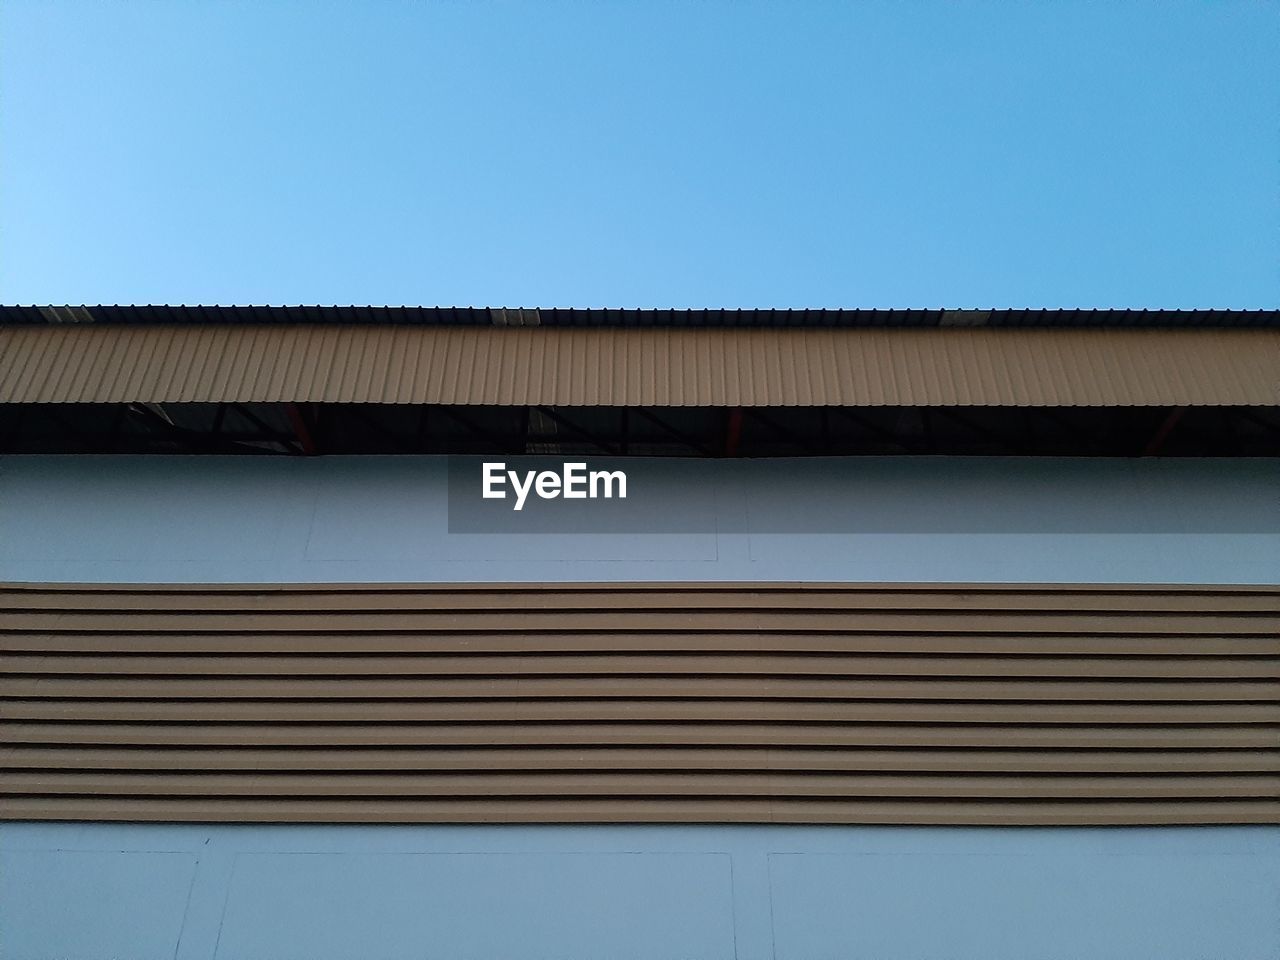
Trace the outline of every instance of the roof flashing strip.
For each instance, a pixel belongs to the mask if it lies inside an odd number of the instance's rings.
[[[73,323],[137,326],[142,325],[279,325],[302,324],[345,325],[621,327],[761,328],[786,327],[850,328],[968,326],[974,325],[1017,328],[1280,328],[1280,310],[1202,309],[1198,310],[981,308],[799,308],[697,309],[571,308],[267,305],[50,305],[44,306],[0,305],[0,327]]]

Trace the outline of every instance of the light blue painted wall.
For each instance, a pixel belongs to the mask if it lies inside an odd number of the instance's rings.
[[[693,485],[713,487],[717,531],[664,534],[448,534],[443,458],[9,457],[0,458],[0,580],[278,582],[581,580],[742,580],[1275,583],[1280,580],[1280,460],[960,460],[947,458],[684,462],[665,482],[672,502],[687,498]],[[966,533],[818,533],[836,526],[853,499],[876,502],[886,529],[919,530],[919,515],[945,501],[948,515],[963,519]],[[1113,527],[1097,522],[1099,501],[1124,503]],[[784,525],[801,532],[770,533]]]
[[[1249,960],[1280,957],[1280,828],[946,829],[815,827],[336,827],[0,824],[0,957],[4,960],[292,960],[445,960],[614,960],[721,958],[793,960]],[[1280,578],[1280,536],[1268,522],[1279,504],[1278,461],[1136,461],[1107,466],[1087,461],[874,461],[706,462],[692,466],[715,488],[720,532],[655,535],[449,535],[445,510],[445,464],[437,458],[244,459],[240,458],[0,457],[0,580],[95,581],[839,580],[1277,583]],[[969,533],[764,534],[791,510],[798,530],[838,516],[852,489],[875,498],[889,521],[911,528],[925,497],[948,496]],[[1095,501],[1114,494],[1142,514],[1122,532],[1098,532]],[[1010,534],[1004,511],[1010,503],[1043,523]]]
[[[1165,960],[1271,960],[1280,955],[1280,828],[1092,829],[984,829],[787,827],[325,827],[5,824],[0,829],[0,953],[7,960],[514,960]]]

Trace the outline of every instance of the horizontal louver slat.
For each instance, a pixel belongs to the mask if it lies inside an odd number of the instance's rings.
[[[1100,702],[1271,701],[1280,704],[1280,683],[1244,681],[1199,682],[1188,680],[1135,682],[1122,680],[1080,681],[1033,678],[1010,680],[895,679],[801,679],[667,676],[634,678],[607,675],[590,677],[399,678],[218,678],[214,679],[17,677],[0,680],[0,697],[65,699],[232,700],[518,700],[571,699],[583,701],[629,699],[876,701],[1096,701]]]
[[[777,633],[771,631],[688,634],[679,631],[645,634],[609,631],[609,649],[613,654],[655,652],[667,654],[710,653],[898,654],[1141,657],[1276,656],[1275,636],[1156,635],[1152,636],[1045,634],[984,635],[857,633],[855,620],[843,631]],[[0,651],[20,653],[207,654],[333,654],[347,656],[354,648],[367,655],[404,653],[523,654],[597,653],[602,649],[598,632],[560,633],[397,634],[342,631],[322,634],[56,633],[0,632]]]
[[[1014,677],[1055,679],[1084,678],[1126,678],[1186,680],[1235,679],[1280,679],[1280,657],[1229,658],[1159,656],[1088,658],[949,656],[802,656],[761,653],[749,656],[692,654],[652,656],[610,654],[590,655],[453,656],[449,655],[393,656],[257,656],[250,658],[218,656],[148,656],[0,655],[0,668],[7,674],[46,677],[74,676],[223,677],[377,677],[570,676],[679,676],[712,674],[784,677],[808,676],[871,677]]]
[[[311,748],[339,745],[379,748],[401,745],[435,747],[516,745],[521,747],[626,745],[777,746],[858,747],[862,746],[966,748],[1155,749],[1180,750],[1206,748],[1241,751],[1274,748],[1280,741],[1280,725],[1241,724],[1200,726],[1112,725],[1046,726],[1024,725],[906,725],[793,723],[771,724],[701,722],[697,724],[640,723],[576,723],[396,724],[358,725],[315,723],[298,724],[208,723],[33,723],[0,721],[0,740],[8,744],[238,746],[253,744]]]
[[[1128,825],[1275,824],[1280,817],[1276,801],[1040,801],[996,801],[815,800],[731,798],[685,799],[680,798],[511,800],[497,797],[480,804],[473,800],[293,800],[200,798],[193,799],[118,797],[32,796],[3,801],[4,816],[13,819],[234,822],[388,823],[770,823],[1009,825]]]
[[[632,610],[603,596],[599,603],[608,609],[555,611],[493,612],[487,610],[406,612],[374,610],[343,614],[311,612],[307,609],[274,613],[158,613],[145,610],[122,612],[121,622],[107,623],[102,613],[90,611],[3,611],[4,621],[17,631],[70,632],[128,629],[139,631],[210,632],[255,630],[269,633],[332,631],[367,632],[562,631],[566,629],[601,631],[664,631],[847,630],[854,619],[858,630],[874,632],[1027,633],[1073,631],[1094,634],[1214,634],[1275,635],[1280,633],[1280,614],[1128,614],[1049,612],[867,610],[854,612],[823,610],[686,610],[682,609]]]
[[[578,771],[869,771],[1049,773],[1280,773],[1280,754],[1234,750],[1100,750],[1084,751],[820,749],[790,746],[773,749],[660,747],[584,748],[405,748],[302,749],[246,747],[169,749],[98,749],[0,748],[0,764],[12,770],[147,770],[287,772],[291,771],[386,772],[425,770],[487,772],[514,770]]]

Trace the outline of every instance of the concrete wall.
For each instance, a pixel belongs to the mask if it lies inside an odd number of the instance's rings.
[[[940,829],[819,827],[285,827],[9,823],[0,825],[0,956],[7,960],[213,960],[686,958],[865,960],[1249,960],[1280,957],[1280,828]],[[668,534],[448,534],[444,462],[430,458],[286,459],[0,457],[0,581],[245,581],[724,580],[1182,582],[1275,583],[1280,576],[1277,462],[879,461],[708,462],[681,466],[669,479],[670,498],[710,489],[715,522]],[[875,502],[884,533],[848,533],[845,511],[851,499]],[[941,496],[958,523],[933,531],[918,518]]]

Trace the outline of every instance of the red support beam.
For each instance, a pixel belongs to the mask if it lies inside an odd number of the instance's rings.
[[[1157,456],[1169,436],[1188,410],[1184,407],[1178,407],[1171,410],[1158,428],[1143,451],[1142,456]]]
[[[303,454],[309,456],[317,455],[319,451],[306,418],[298,403],[292,402],[285,404],[285,411]]]
[[[726,426],[726,433],[724,447],[724,457],[737,457],[740,443],[743,421],[743,411],[741,407],[736,407],[729,410]]]

